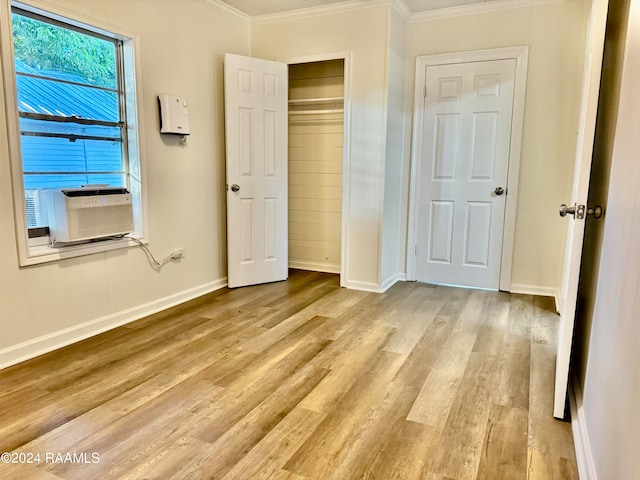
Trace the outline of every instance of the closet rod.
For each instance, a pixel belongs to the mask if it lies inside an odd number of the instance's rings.
[[[343,124],[343,118],[330,118],[326,119],[316,118],[297,118],[295,119],[290,119],[289,122],[290,124],[315,123],[313,124],[326,123],[332,123]]]

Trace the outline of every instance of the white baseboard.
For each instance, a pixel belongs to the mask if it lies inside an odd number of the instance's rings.
[[[378,284],[370,282],[363,282],[359,281],[347,280],[345,283],[345,287],[349,289],[378,293],[383,293]]]
[[[597,475],[593,459],[588,432],[585,421],[582,392],[573,373],[570,377],[569,390],[569,395],[571,414],[572,431],[574,440],[574,445],[579,478],[581,480],[597,480]]]
[[[218,280],[152,301],[135,307],[111,314],[71,327],[61,330],[15,345],[0,350],[0,369],[16,364],[96,335],[139,319],[177,305],[227,286],[227,279],[223,278]]]
[[[546,296],[554,298],[556,311],[557,313],[559,310],[559,288],[540,286],[530,285],[516,284],[512,284],[510,292],[513,293],[542,296]]]
[[[341,268],[340,264],[328,264],[324,263],[314,262],[300,261],[294,260],[289,262],[289,268],[321,272],[328,273],[341,274]]]
[[[383,293],[392,286],[399,281],[406,281],[406,273],[396,273],[383,281],[381,285],[376,284],[371,282],[349,281],[345,282],[345,287],[351,289],[364,291],[378,293]]]
[[[406,274],[404,273],[397,273],[384,280],[382,283],[380,290],[381,292],[385,292],[386,291],[396,283],[400,281],[406,281]]]

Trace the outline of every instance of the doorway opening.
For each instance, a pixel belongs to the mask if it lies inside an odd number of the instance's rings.
[[[346,146],[345,135],[345,58],[289,63],[288,177],[288,228],[289,268],[340,274],[343,286],[345,255],[344,247],[345,229],[345,178],[344,163]]]

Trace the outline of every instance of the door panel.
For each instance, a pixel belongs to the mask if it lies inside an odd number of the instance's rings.
[[[516,59],[509,59],[430,66],[425,69],[426,89],[422,138],[421,176],[419,190],[416,279],[420,281],[475,287],[498,289],[499,285],[505,206],[505,195],[495,194],[496,187],[501,187],[506,191],[510,147]]]
[[[471,179],[476,180],[494,180],[497,140],[498,112],[485,112],[483,113],[475,113],[473,121],[473,142],[472,165]]]
[[[456,176],[457,161],[458,155],[460,121],[459,114],[436,115],[435,153],[434,163],[435,169],[433,180],[455,180]]]
[[[430,231],[430,261],[451,264],[451,251],[453,235],[454,203],[449,201],[431,201],[431,217],[432,221]]]
[[[466,242],[464,264],[469,266],[473,265],[485,267],[489,267],[489,249],[492,206],[491,202],[468,202],[467,207],[467,216],[465,236]]]
[[[279,63],[228,54],[225,58],[225,100],[227,167],[227,221],[228,285],[232,287],[283,280],[288,276],[287,189],[287,65]]]

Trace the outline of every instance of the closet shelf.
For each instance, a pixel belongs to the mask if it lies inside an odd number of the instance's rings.
[[[312,105],[330,103],[344,102],[344,97],[322,97],[320,98],[296,99],[289,100],[289,105]]]
[[[295,110],[289,111],[289,115],[302,115],[323,114],[335,114],[344,113],[344,109],[315,109],[313,110]]]

